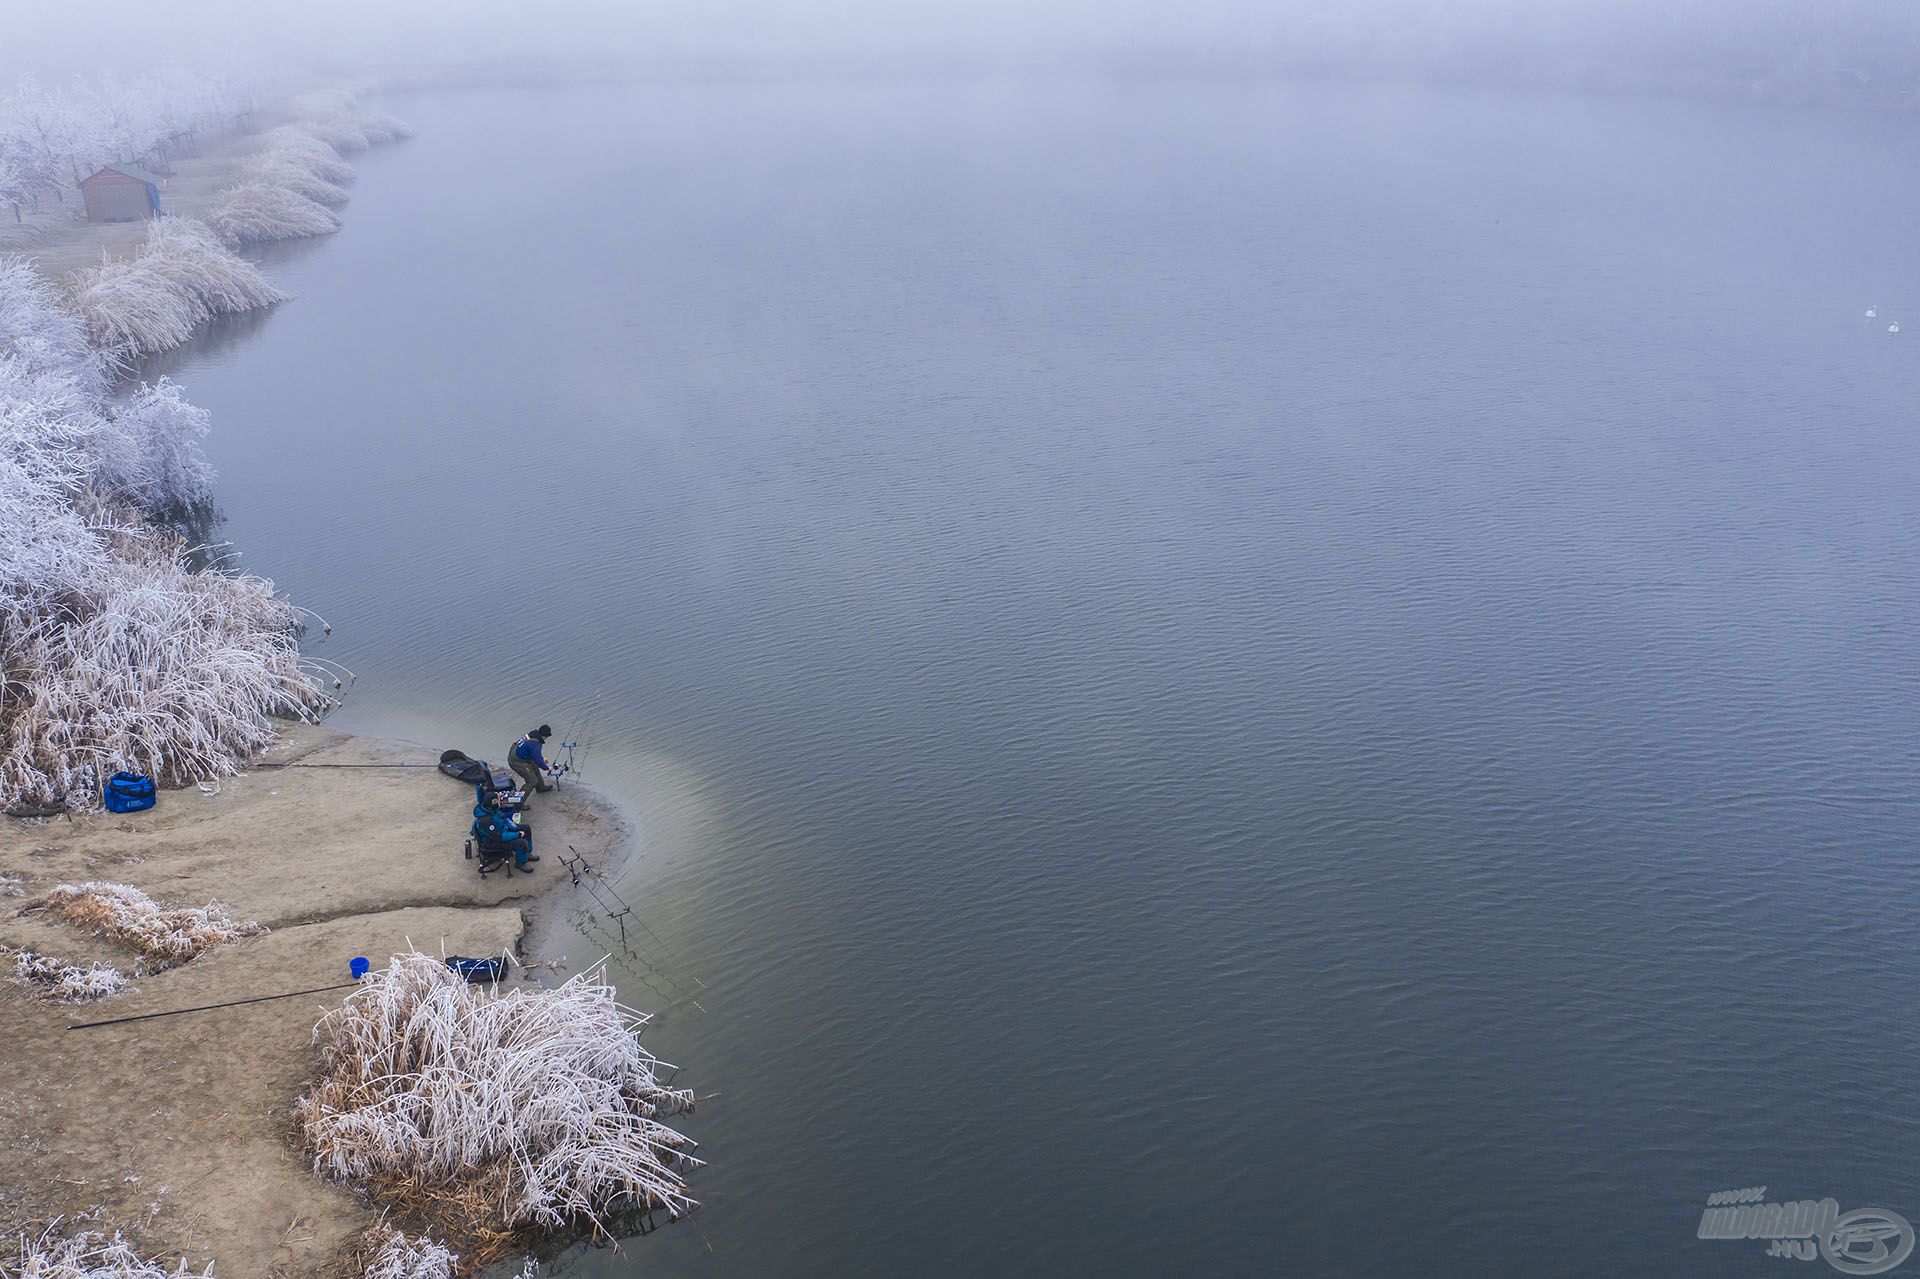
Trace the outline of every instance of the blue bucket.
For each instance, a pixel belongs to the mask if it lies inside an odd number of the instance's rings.
[[[370,963],[368,959],[363,957],[355,957],[350,962],[350,971],[353,979],[357,981],[366,977],[370,970]]]

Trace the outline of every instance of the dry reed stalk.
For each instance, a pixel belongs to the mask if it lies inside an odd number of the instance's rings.
[[[61,1222],[57,1219],[37,1236],[21,1231],[18,1263],[0,1260],[0,1279],[182,1279],[197,1274],[202,1279],[212,1279],[214,1268],[210,1262],[203,1272],[190,1271],[184,1256],[171,1271],[160,1262],[142,1258],[117,1230],[111,1236],[91,1230],[62,1236],[56,1233]]]
[[[41,998],[60,1003],[80,1003],[118,994],[125,984],[126,977],[110,965],[94,963],[84,968],[29,950],[0,946],[0,956],[11,954],[15,960],[10,979]]]
[[[316,1172],[367,1187],[379,1200],[433,1219],[462,1246],[462,1268],[475,1268],[503,1256],[519,1227],[585,1224],[605,1234],[609,1217],[631,1210],[660,1208],[675,1216],[693,1208],[682,1174],[697,1165],[692,1141],[660,1120],[693,1107],[693,1095],[658,1083],[655,1060],[637,1042],[646,1018],[619,1005],[600,965],[552,990],[517,989],[507,993],[470,986],[437,958],[412,951],[395,957],[317,1024],[314,1037],[324,1045],[321,1076],[295,1107],[305,1143],[313,1152]]]
[[[61,884],[47,895],[46,902],[54,912],[80,928],[114,941],[141,955],[145,971],[153,972],[182,963],[219,945],[268,931],[256,922],[240,922],[218,901],[194,908],[160,906],[136,887],[94,881],[77,885]]]

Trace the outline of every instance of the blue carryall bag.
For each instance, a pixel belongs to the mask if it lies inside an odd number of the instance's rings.
[[[116,772],[107,781],[104,788],[104,803],[108,811],[115,813],[130,813],[152,808],[156,802],[156,788],[152,778],[125,772]]]
[[[506,976],[509,963],[503,955],[484,959],[454,956],[443,960],[450,969],[470,983],[489,982],[498,982]]]

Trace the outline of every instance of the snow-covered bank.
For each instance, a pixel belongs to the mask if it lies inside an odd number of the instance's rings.
[[[239,245],[336,229],[339,217],[312,197],[332,199],[353,175],[343,153],[408,135],[401,121],[360,111],[346,94],[329,93],[289,103],[291,119],[254,141],[240,181],[227,188],[204,221],[170,217],[152,221],[134,253],[78,271],[63,298],[26,258],[0,259],[0,805],[94,805],[105,776],[124,769],[179,784],[225,776],[274,739],[273,718],[317,719],[331,708],[341,677],[298,651],[306,617],[260,577],[191,570],[187,540],[173,529],[193,526],[212,510],[212,473],[199,447],[209,419],[165,379],[116,397],[111,380],[139,358],[184,343],[205,320],[286,300],[257,267],[232,251]],[[100,145],[83,131],[52,129],[61,111],[42,105],[49,137],[79,138],[42,156],[52,190]],[[0,133],[16,137],[28,126],[14,118]],[[201,116],[166,116],[147,131]],[[35,109],[18,95],[8,106],[17,114]],[[71,235],[100,229],[73,222]]]
[[[232,774],[247,757],[273,741],[275,716],[315,720],[331,708],[335,676],[298,652],[304,616],[258,576],[191,571],[185,539],[164,525],[210,506],[212,475],[198,445],[208,419],[164,379],[119,401],[110,396],[109,360],[91,345],[86,325],[24,261],[0,261],[0,802],[95,804],[104,776],[124,768],[178,784]]]

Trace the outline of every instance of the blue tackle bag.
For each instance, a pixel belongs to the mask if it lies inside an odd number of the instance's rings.
[[[447,966],[470,983],[489,982],[498,982],[506,976],[509,963],[503,955],[485,959],[455,956],[444,960]]]
[[[125,772],[117,772],[108,779],[104,788],[104,804],[108,811],[115,813],[130,813],[152,808],[156,802],[156,788],[152,778]]]

